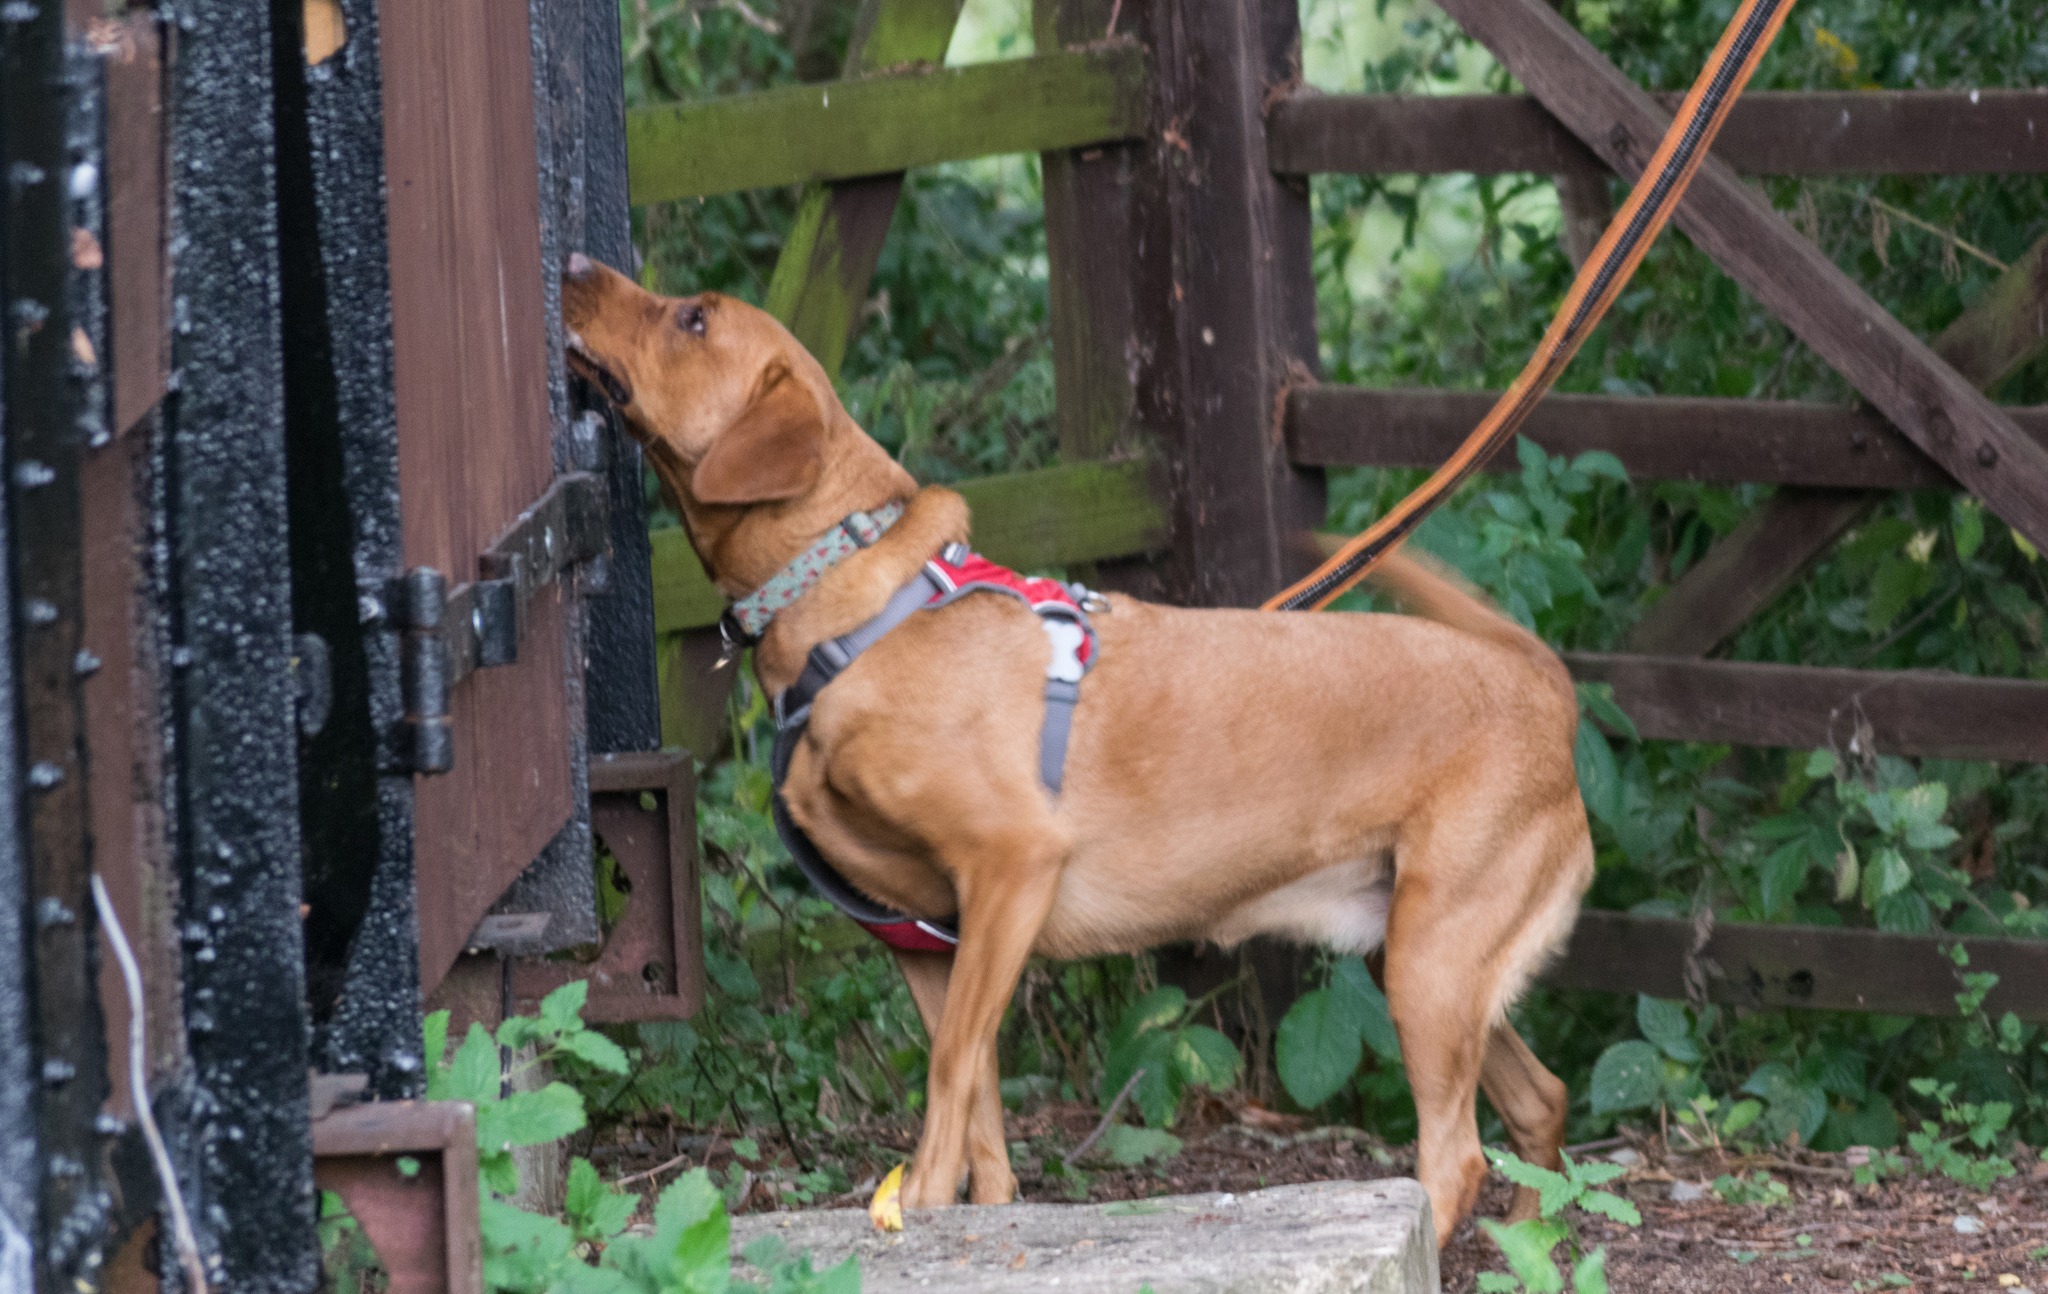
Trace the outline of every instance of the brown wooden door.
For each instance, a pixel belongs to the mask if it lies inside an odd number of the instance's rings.
[[[527,5],[478,0],[381,0],[380,19],[403,562],[444,572],[450,589],[478,577],[478,558],[553,481],[531,46]],[[572,816],[569,697],[578,656],[566,651],[567,613],[559,581],[542,590],[529,605],[516,663],[470,673],[453,691],[450,708],[455,754],[451,772],[417,778],[415,824],[421,990],[429,993],[452,964],[482,916]]]

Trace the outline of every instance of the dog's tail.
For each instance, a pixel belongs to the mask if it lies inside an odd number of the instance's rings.
[[[1384,556],[1368,577],[1375,585],[1385,588],[1410,609],[1425,618],[1519,652],[1534,663],[1576,709],[1572,681],[1562,661],[1545,642],[1500,611],[1485,595],[1444,564],[1404,547]]]

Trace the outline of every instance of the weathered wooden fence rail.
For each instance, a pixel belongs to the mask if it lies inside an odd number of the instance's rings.
[[[639,113],[631,123],[635,201],[663,200],[752,184],[814,181],[769,300],[835,372],[906,167],[1002,151],[1042,153],[1062,467],[966,484],[981,548],[1027,568],[1093,562],[1101,579],[1194,603],[1249,605],[1314,560],[1323,467],[1433,467],[1493,402],[1490,392],[1337,388],[1318,384],[1305,177],[1315,174],[1549,173],[1597,231],[1610,171],[1630,178],[1648,155],[1678,97],[1639,91],[1541,0],[1444,0],[1531,93],[1434,97],[1321,94],[1299,86],[1299,22],[1290,1],[1037,0],[1037,55],[1006,64],[932,71],[954,23],[954,0],[880,0],[841,81]],[[2048,90],[1756,92],[1738,107],[1679,217],[1686,234],[1858,389],[1866,406],[1671,397],[1551,396],[1525,431],[1551,453],[1609,450],[1638,478],[1778,485],[1780,491],[1656,602],[1619,653],[1570,654],[1574,676],[1609,683],[1646,738],[1801,748],[1845,744],[1855,733],[1894,753],[1987,760],[2048,761],[2048,682],[1703,659],[1795,579],[1886,490],[1969,489],[2024,535],[2048,537],[2048,409],[2001,409],[1982,394],[2040,350],[2048,327],[2048,240],[2028,252],[1938,339],[1916,339],[1736,175],[2048,173]],[[1950,1013],[1957,985],[1941,937],[1783,926],[1722,926],[1706,951],[1721,999],[1748,1005]],[[721,607],[678,532],[655,536],[666,730],[672,739],[703,730],[705,631]],[[1676,996],[1690,937],[1683,923],[1591,912],[1552,983]],[[2006,977],[1997,1005],[2030,1014],[2048,995],[2048,943],[1980,941],[1982,964]]]
[[[2048,169],[2048,90],[1931,90],[1927,91],[1751,92],[1737,105],[1714,146],[1714,155],[1744,174],[1802,176],[1882,174],[1957,175],[1991,173],[2038,173]],[[1556,172],[1597,165],[1595,155],[1533,97],[1501,95],[1324,95],[1304,90],[1277,101],[1267,121],[1271,166],[1282,174],[1344,173],[1397,174]],[[1676,109],[1683,95],[1650,96],[1667,113]]]

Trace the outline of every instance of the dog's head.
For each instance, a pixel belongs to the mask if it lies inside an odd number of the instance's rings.
[[[833,442],[851,437],[872,445],[845,414],[823,369],[779,322],[758,308],[712,291],[682,298],[660,297],[579,253],[570,256],[562,288],[569,367],[603,391],[621,411],[668,492],[687,513],[697,505],[740,506],[797,501],[818,486],[829,455],[853,448]]]

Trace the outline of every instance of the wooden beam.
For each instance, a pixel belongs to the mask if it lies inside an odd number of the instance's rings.
[[[1202,0],[1149,5],[1159,120],[1173,126],[1160,142],[1166,165],[1165,228],[1146,229],[1144,238],[1170,238],[1171,282],[1140,303],[1141,325],[1159,345],[1151,360],[1145,404],[1165,443],[1173,473],[1176,545],[1169,579],[1175,600],[1201,605],[1255,605],[1308,570],[1314,558],[1306,537],[1326,512],[1320,475],[1289,464],[1278,424],[1285,388],[1312,376],[1318,359],[1308,186],[1275,177],[1266,152],[1265,111],[1270,94],[1300,74],[1299,18],[1294,0]]]
[[[977,479],[953,487],[966,499],[973,515],[973,542],[976,550],[1002,564],[1031,571],[1136,555],[1163,549],[1170,539],[1158,468],[1142,461],[1082,463]],[[717,623],[726,601],[706,577],[682,528],[653,531],[656,634],[660,637]]]
[[[1866,516],[1877,496],[1863,489],[1839,489],[1792,485],[1752,510],[1683,574],[1625,635],[1621,643],[1628,652],[1681,657],[1707,656],[1801,578],[1837,540]]]
[[[1958,1017],[1959,971],[1945,949],[1960,943],[1969,951],[1969,971],[1995,973],[2001,978],[1983,1004],[1994,1020],[2009,1010],[2025,1021],[2048,1021],[2048,940],[1900,934],[1864,929],[1717,922],[1702,953],[1711,999],[1739,1007],[1824,1009],[1942,1017]],[[1541,977],[1550,986],[1685,999],[1684,960],[1693,938],[1690,921],[1589,910],[1581,913],[1567,950]]]
[[[1802,236],[1725,163],[1710,157],[1701,165],[1675,219],[1693,241],[1844,377],[1904,433],[2005,520],[2038,545],[2048,546],[2048,453],[1853,282],[1826,254]],[[1442,7],[1487,47],[1546,107],[1617,171],[1634,179],[1669,124],[1669,116],[1541,0],[1443,0]]]
[[[1885,753],[1969,760],[2048,762],[2048,682],[1963,676],[1931,671],[1882,671],[1596,653],[1565,653],[1565,661],[1577,680],[1611,684],[1615,699],[1645,738],[1800,749],[1844,748],[1865,724],[1868,744]]]
[[[1782,490],[1750,513],[1654,604],[1623,640],[1626,650],[1648,653],[1707,656],[1792,585],[1883,496],[1852,490],[1794,488]],[[1989,391],[2048,345],[2048,238],[2043,238],[1933,341],[1933,350],[1965,377]],[[2031,411],[2014,411],[2015,420],[2039,440],[2043,429]],[[1885,486],[1883,482],[1810,481],[1801,484]]]
[[[1050,151],[1041,154],[1057,428],[1061,457],[1073,462],[1133,450],[1139,377],[1133,354],[1141,348],[1136,335],[1139,294],[1163,290],[1157,279],[1170,275],[1169,249],[1162,238],[1146,253],[1142,225],[1164,194],[1157,153],[1148,143],[1135,142]],[[1035,46],[1042,52],[1103,39],[1121,14],[1116,0],[1033,0]]]
[[[1144,131],[1146,87],[1143,55],[1130,45],[956,67],[929,69],[823,83],[787,86],[700,102],[634,110],[627,118],[632,200],[636,205],[800,182],[847,179],[984,156],[1079,146],[1136,137]]]
[[[2048,90],[2022,89],[1748,93],[1736,106],[1714,147],[1714,155],[1745,175],[1923,174],[1930,175],[2038,173],[2048,170]],[[1271,164],[1280,173],[1458,173],[1567,172],[1596,163],[1592,154],[1533,97],[1514,95],[1410,96],[1388,95],[1325,95],[1299,89],[1275,105],[1269,124]],[[1651,97],[1666,114],[1676,109],[1683,96],[1665,93]]]
[[[1550,453],[1569,456],[1600,449],[1618,456],[1634,478],[1722,483],[1767,483],[1891,490],[1954,486],[1951,477],[1871,410],[1819,403],[1718,398],[1636,397],[1570,394],[1549,396],[1538,406],[1521,432]],[[1288,449],[1295,462],[1320,466],[1435,467],[1451,454],[1495,402],[1497,393],[1424,389],[1327,386],[1296,389],[1289,397],[1287,427]],[[2048,445],[2048,408],[2007,410],[2034,441]]]

